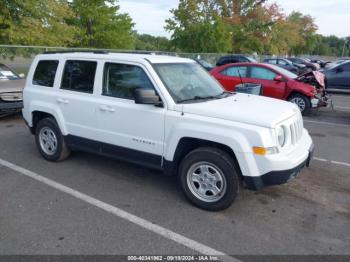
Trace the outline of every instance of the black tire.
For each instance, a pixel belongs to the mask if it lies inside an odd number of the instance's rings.
[[[307,97],[301,94],[294,94],[288,98],[288,101],[293,103],[297,105],[299,108],[302,114],[303,115],[308,116],[306,115],[310,115],[311,111],[311,103],[310,98]],[[299,101],[301,102],[298,102]],[[303,105],[305,106],[302,106]]]
[[[65,159],[70,155],[70,151],[66,144],[66,143],[58,126],[56,122],[53,118],[45,118],[41,120],[40,120],[36,127],[35,134],[35,138],[37,147],[40,153],[46,160],[51,161],[61,161]],[[40,133],[50,132],[52,131],[55,137],[57,142],[56,143],[55,150],[52,150],[51,154],[47,153],[48,149],[45,149],[44,142],[40,142]]]
[[[227,208],[234,202],[239,190],[239,182],[238,169],[229,155],[225,152],[217,148],[211,147],[202,147],[192,151],[184,157],[180,164],[179,171],[179,178],[182,189],[185,195],[191,203],[200,208],[211,211],[219,211]],[[208,182],[208,180],[213,178],[205,178],[208,183],[214,184],[218,187],[225,188],[222,194],[217,194],[220,199],[208,201],[201,199],[193,192],[195,184],[191,187],[191,182],[188,182],[190,170],[197,170],[192,168],[202,163],[209,164],[209,169],[217,170],[223,178],[221,182]],[[205,184],[206,191],[205,195],[211,192],[209,186],[214,186],[209,184]],[[196,184],[201,187],[200,182]],[[209,197],[216,197],[215,195]],[[202,169],[199,166],[198,169]],[[206,183],[205,181],[201,183]]]

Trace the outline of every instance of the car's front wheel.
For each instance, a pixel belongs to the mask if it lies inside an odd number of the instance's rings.
[[[228,208],[235,199],[239,189],[239,182],[238,171],[231,157],[225,152],[217,148],[207,147],[203,147],[190,152],[182,161],[179,168],[179,177],[182,189],[188,199],[195,205],[203,209],[214,211],[222,210]]]
[[[289,97],[288,101],[289,101],[295,104],[299,107],[300,110],[303,115],[309,115],[311,111],[311,102],[309,98],[301,94],[295,94],[290,97]]]
[[[40,120],[36,128],[35,135],[37,147],[40,153],[46,160],[53,161],[59,161],[63,160],[69,156],[70,151],[65,142],[61,132],[56,122],[53,118],[45,118]]]

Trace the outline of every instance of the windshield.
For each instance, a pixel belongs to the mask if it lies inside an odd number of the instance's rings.
[[[249,61],[253,63],[257,63],[257,60],[251,57],[246,57]]]
[[[20,77],[10,69],[6,66],[4,65],[0,65],[0,79],[6,79],[13,80],[20,79]]]
[[[224,94],[224,91],[220,84],[204,70],[201,66],[196,63],[168,63],[166,64],[153,64],[155,69],[169,92],[176,103],[180,103],[186,101],[192,100],[215,99],[220,98],[220,96]]]
[[[205,67],[209,67],[207,68],[212,67],[214,66],[208,62],[207,62],[204,60],[198,60],[200,64],[204,66]]]
[[[332,64],[331,65],[328,69],[333,69],[347,62],[347,60],[340,60],[336,61]]]
[[[279,73],[289,78],[290,78],[294,79],[298,77],[297,75],[285,69],[275,65],[271,64],[269,64],[269,66]]]

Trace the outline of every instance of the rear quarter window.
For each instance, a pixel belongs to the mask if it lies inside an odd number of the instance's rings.
[[[35,70],[32,82],[32,84],[42,86],[53,87],[57,69],[59,62],[58,60],[42,60],[38,62],[38,63]]]

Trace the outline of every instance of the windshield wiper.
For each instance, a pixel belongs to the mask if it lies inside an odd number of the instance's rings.
[[[228,95],[224,97],[226,97],[231,94],[235,94],[227,91],[223,91],[223,92],[217,95],[213,96],[195,96],[191,98],[183,99],[176,102],[181,103],[189,101],[205,100],[212,99],[218,99],[222,98],[223,95]]]
[[[217,97],[215,96],[195,96],[191,98],[183,99],[176,102],[180,103],[190,101],[203,100],[210,99],[214,99]]]
[[[224,91],[223,92],[213,97],[218,98],[220,98],[225,95],[227,95],[224,97],[228,97],[230,95],[236,94],[234,92]]]

